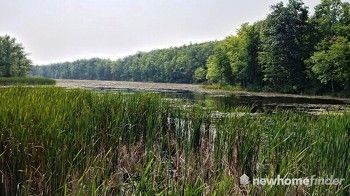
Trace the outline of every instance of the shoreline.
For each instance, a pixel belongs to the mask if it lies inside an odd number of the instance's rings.
[[[217,96],[228,96],[233,95],[251,97],[274,98],[315,99],[324,100],[322,101],[330,100],[341,101],[350,104],[350,98],[342,98],[330,96],[305,95],[295,94],[290,94],[267,92],[260,92],[238,91],[233,91],[217,89],[208,89],[199,84],[192,84],[170,83],[141,82],[125,81],[114,81],[92,80],[84,80],[62,79],[56,79],[56,86],[60,87],[71,88],[105,89],[116,90],[126,90],[147,91],[184,92],[206,94]]]

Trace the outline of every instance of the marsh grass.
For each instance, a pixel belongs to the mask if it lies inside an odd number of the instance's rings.
[[[0,173],[3,178],[0,192],[6,195],[101,195],[119,194],[152,195],[156,194],[167,195],[200,195],[265,194],[269,195],[292,194],[334,194],[345,195],[349,194],[350,174],[350,114],[331,116],[326,115],[314,116],[302,113],[286,112],[257,116],[228,116],[213,120],[211,116],[212,110],[199,107],[186,108],[174,107],[157,94],[123,94],[101,93],[85,90],[69,90],[57,88],[36,88],[14,87],[0,90]],[[338,178],[347,179],[339,186],[300,187],[282,186],[240,187],[238,179],[244,172],[251,177],[271,177],[279,175],[287,177],[307,177],[314,175],[321,177],[333,175]],[[238,107],[237,111],[246,110]]]
[[[28,77],[0,77],[0,86],[9,86],[28,85],[55,85],[55,80],[47,78]]]

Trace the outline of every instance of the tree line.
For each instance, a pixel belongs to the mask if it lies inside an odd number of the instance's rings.
[[[159,82],[190,83],[198,82],[194,75],[195,70],[200,67],[204,67],[209,56],[213,55],[216,42],[207,42],[209,43],[193,44],[187,46],[177,47],[166,49],[155,50],[147,53],[141,52],[115,61],[103,59],[95,58],[87,60],[78,60],[73,62],[69,62],[47,65],[49,66],[35,66],[32,72],[33,75],[45,76],[46,77],[72,79],[87,79],[110,80],[148,81]]]
[[[339,0],[323,0],[315,8],[314,14],[310,15],[309,10],[301,0],[290,0],[287,4],[281,3],[271,6],[271,11],[265,19],[252,24],[243,24],[234,35],[228,36],[225,40],[198,44],[193,44],[186,46],[152,51],[147,53],[140,53],[115,61],[100,59],[81,60],[44,66],[35,66],[31,74],[55,78],[117,80],[192,83],[212,83],[236,85],[251,89],[260,89],[284,92],[350,92],[350,4]]]

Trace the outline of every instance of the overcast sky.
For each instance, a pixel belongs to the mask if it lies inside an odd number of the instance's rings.
[[[243,22],[253,22],[264,18],[270,12],[270,5],[281,0],[159,0],[0,0],[0,35],[9,34],[22,42],[34,64],[43,64],[66,61],[70,61],[82,58],[89,58],[96,57],[116,59],[140,51],[148,51],[154,49],[212,40],[219,40],[235,32]],[[320,0],[304,0],[305,4],[312,9]]]

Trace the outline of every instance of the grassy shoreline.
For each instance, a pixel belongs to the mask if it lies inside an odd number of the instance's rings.
[[[185,110],[173,107],[158,95],[152,94],[129,94],[97,93],[93,91],[73,89],[69,90],[53,87],[41,88],[11,87],[0,89],[0,170],[4,180],[0,190],[10,194],[76,195],[147,194],[166,194],[199,195],[205,194],[228,195],[242,194],[245,190],[252,194],[330,194],[346,195],[349,191],[350,179],[350,134],[350,113],[333,116],[313,116],[308,114],[287,112],[260,116],[227,117],[214,120],[210,117],[211,112],[195,107]],[[278,175],[289,177],[308,177],[312,175],[319,177],[333,176],[346,179],[342,185],[336,186],[299,187],[287,186],[250,186],[245,187],[239,186],[239,177],[244,173],[251,177],[274,177]]]
[[[0,86],[9,86],[28,85],[54,85],[56,84],[55,80],[47,78],[29,77],[0,77]]]
[[[268,94],[272,95],[289,96],[295,96],[314,97],[319,97],[338,98],[343,98],[347,99],[350,98],[350,94],[348,92],[344,92],[336,94],[318,94],[313,92],[297,93],[280,92],[270,91],[262,89],[246,89],[240,86],[231,85],[213,84],[204,84],[206,85],[201,85],[203,89],[214,90],[220,90],[233,93],[238,93],[236,92],[243,93],[249,93]]]

